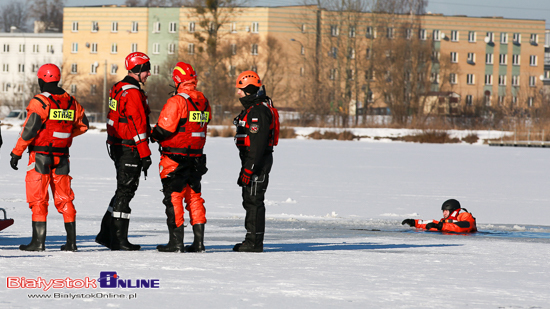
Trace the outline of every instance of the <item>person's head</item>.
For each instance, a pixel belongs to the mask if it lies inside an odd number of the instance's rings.
[[[47,64],[42,65],[39,69],[37,73],[38,80],[41,91],[43,91],[44,85],[48,83],[49,84],[50,83],[56,86],[60,80],[61,79],[61,75],[59,67],[56,65],[51,63],[47,63]]]
[[[443,212],[443,217],[445,218],[449,217],[452,212],[456,210],[461,209],[460,202],[455,199],[448,199],[450,200],[446,200],[442,205],[441,209]]]
[[[176,86],[176,88],[182,83],[184,83],[190,81],[196,81],[197,76],[196,72],[193,67],[193,66],[184,62],[178,62],[174,68],[172,74],[172,78]]]
[[[128,71],[128,75],[132,77],[143,84],[146,82],[147,78],[151,75],[150,70],[151,69],[150,58],[145,54],[141,52],[133,52],[128,55],[125,59],[125,66]]]
[[[238,77],[236,81],[236,88],[238,88],[237,93],[241,98],[252,94],[256,94],[262,85],[261,81],[257,73],[253,71],[243,71]]]

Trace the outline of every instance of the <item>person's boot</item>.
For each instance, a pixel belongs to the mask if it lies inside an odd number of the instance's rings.
[[[20,245],[20,250],[27,251],[45,251],[46,226],[46,222],[32,221],[32,238],[31,242],[27,245]]]
[[[115,218],[111,218],[111,238],[110,249],[114,251],[122,250],[123,251],[135,251],[140,250],[141,247],[138,245],[131,244],[128,240],[129,219]]]
[[[236,244],[233,249],[233,251],[240,252],[263,252],[263,234],[256,234],[255,237],[246,237],[244,241],[241,243]]]
[[[73,251],[73,252],[77,251],[76,240],[76,223],[74,222],[68,222],[70,223],[65,223],[65,228],[67,235],[67,239],[65,244],[61,246],[61,251]]]
[[[157,250],[161,252],[184,252],[184,244],[183,240],[184,236],[184,226],[183,224],[177,228],[172,225],[168,225],[169,235],[169,241],[167,245],[158,245]]]
[[[204,239],[204,231],[205,225],[203,224],[195,224],[193,226],[194,240],[192,244],[188,246],[186,246],[186,252],[205,252]]]
[[[111,240],[111,233],[110,229],[112,217],[112,213],[107,210],[102,220],[101,225],[100,231],[96,237],[95,242],[108,248],[110,248]]]

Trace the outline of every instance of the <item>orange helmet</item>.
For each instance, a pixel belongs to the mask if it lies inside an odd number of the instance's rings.
[[[127,70],[132,70],[134,67],[143,65],[149,63],[150,59],[147,55],[141,52],[133,52],[128,55],[125,59],[125,66]],[[148,71],[147,66],[145,67],[140,67],[140,68],[144,69],[139,71]],[[150,68],[150,63],[148,67]]]
[[[236,83],[236,87],[240,89],[243,89],[250,85],[254,86],[258,88],[262,86],[261,80],[260,79],[257,73],[253,71],[243,71],[238,77]]]
[[[60,76],[61,76],[59,67],[54,64],[50,63],[46,64],[45,64],[40,67],[37,74],[38,78],[43,80],[43,81],[47,83],[54,82],[59,82],[60,80]]]
[[[178,84],[189,80],[196,79],[196,73],[192,65],[182,62],[178,62],[175,67],[172,74],[172,78],[176,84]]]

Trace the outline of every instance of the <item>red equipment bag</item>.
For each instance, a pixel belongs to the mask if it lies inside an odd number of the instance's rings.
[[[0,219],[0,231],[10,226],[14,223],[14,220],[12,219],[7,219],[6,215],[6,211],[2,208],[0,208],[0,212],[1,210],[4,214],[4,219]]]

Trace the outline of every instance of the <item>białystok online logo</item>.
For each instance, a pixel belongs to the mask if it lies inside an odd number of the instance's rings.
[[[135,288],[146,289],[151,288],[155,289],[160,287],[160,279],[123,279],[114,271],[102,271],[100,274],[99,279],[91,279],[89,276],[82,279],[73,279],[69,277],[62,279],[53,279],[47,280],[40,277],[33,279],[22,277],[7,277],[6,282],[7,289],[41,289],[45,291],[52,289],[98,289],[97,282],[99,283],[99,288],[107,288],[111,289],[120,288]]]

